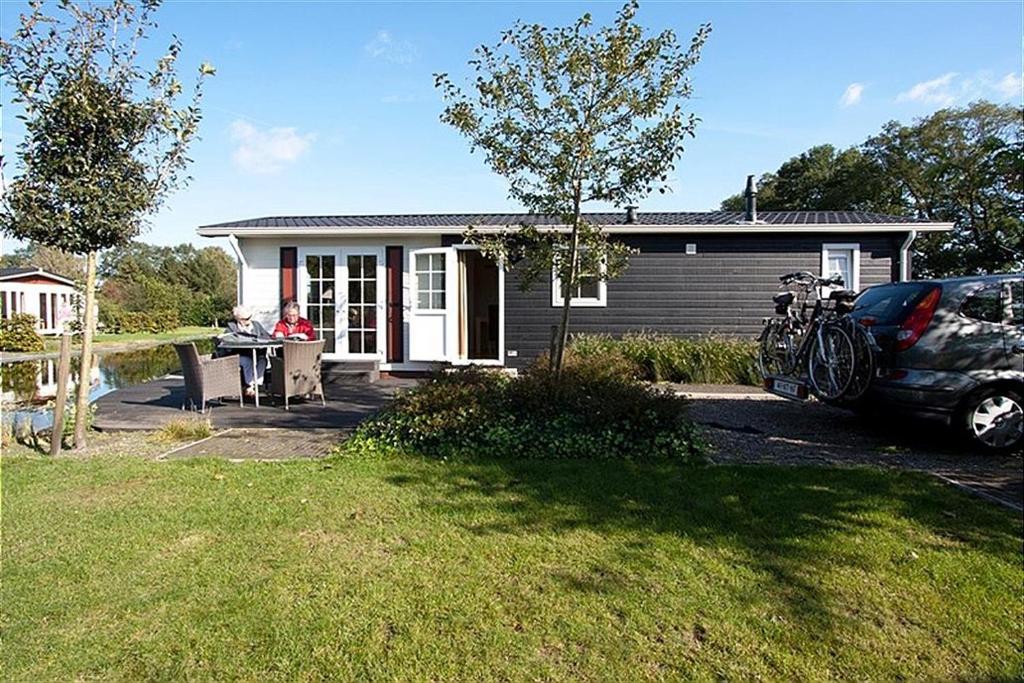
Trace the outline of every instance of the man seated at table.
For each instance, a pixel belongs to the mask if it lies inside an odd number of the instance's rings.
[[[219,337],[223,340],[244,341],[254,341],[267,340],[272,337],[259,322],[252,319],[252,312],[246,307],[242,305],[234,306],[233,312],[234,320],[228,322],[226,332]],[[262,384],[267,365],[267,356],[266,349],[256,349],[256,365],[254,369],[253,360],[253,350],[244,348],[236,349],[225,349],[225,353],[238,355],[245,385],[245,395],[251,397],[255,395],[255,387],[257,383]]]
[[[299,305],[292,300],[284,307],[284,317],[276,324],[272,334],[276,338],[283,338],[306,341],[315,340],[315,331],[310,321],[301,317]]]

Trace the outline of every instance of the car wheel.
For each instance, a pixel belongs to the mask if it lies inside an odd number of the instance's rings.
[[[1007,388],[988,388],[974,394],[965,401],[961,415],[966,434],[973,444],[982,448],[987,452],[1006,452],[1018,449],[1024,441],[1024,401],[1019,391]]]

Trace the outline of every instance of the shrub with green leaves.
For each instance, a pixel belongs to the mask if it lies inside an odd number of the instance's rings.
[[[0,350],[6,351],[25,352],[43,351],[44,346],[43,341],[37,330],[38,319],[31,314],[15,313],[8,319],[0,320]]]
[[[575,353],[584,357],[614,359],[622,357],[633,363],[638,370],[638,377],[650,381],[665,381],[682,383],[759,385],[761,380],[757,365],[757,345],[753,342],[735,338],[711,336],[692,338],[682,338],[650,333],[635,333],[616,338],[606,335],[581,335],[573,337],[572,346]]]
[[[609,458],[697,460],[703,451],[696,428],[685,416],[685,401],[671,393],[659,391],[634,379],[635,368],[624,358],[614,364],[571,353],[567,354],[561,380],[557,380],[542,358],[518,378],[473,368],[436,374],[428,381],[402,395],[378,415],[363,424],[342,448],[345,454],[409,451],[436,457],[484,456],[510,458],[564,458],[597,459]]]

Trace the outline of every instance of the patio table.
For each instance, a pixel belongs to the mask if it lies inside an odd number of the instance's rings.
[[[226,338],[217,340],[217,348],[229,350],[252,350],[253,370],[255,374],[258,365],[257,360],[257,352],[262,349],[275,349],[282,348],[283,344],[283,339],[253,339],[249,340],[237,338]],[[259,388],[261,378],[256,378],[255,387],[255,404],[257,408],[260,405]]]

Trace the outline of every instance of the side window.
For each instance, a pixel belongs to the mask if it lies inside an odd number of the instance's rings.
[[[985,322],[1002,323],[1003,319],[999,286],[994,286],[978,290],[970,294],[961,305],[960,313],[966,317]]]

